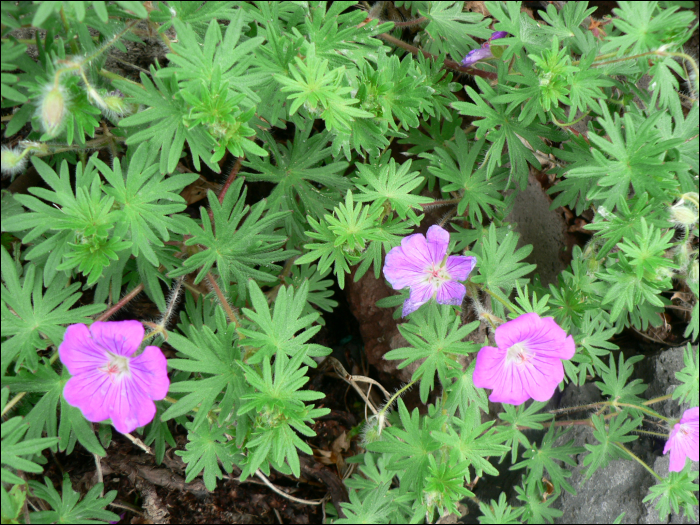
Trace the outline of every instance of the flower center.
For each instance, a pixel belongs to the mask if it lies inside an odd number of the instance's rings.
[[[130,375],[129,364],[129,358],[127,357],[107,352],[110,358],[107,364],[99,368],[100,371],[108,375],[111,382],[121,379],[122,377]]]
[[[520,342],[513,345],[507,349],[506,362],[508,364],[514,364],[518,366],[522,366],[526,365],[534,358],[534,354],[529,351],[523,342]]]
[[[443,283],[450,280],[450,277],[445,267],[441,265],[436,265],[434,264],[426,269],[428,283],[429,283],[437,288]]]

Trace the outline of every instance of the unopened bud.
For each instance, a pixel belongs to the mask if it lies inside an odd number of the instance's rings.
[[[66,96],[65,89],[59,85],[54,85],[51,89],[46,92],[40,105],[40,110],[39,114],[42,127],[47,134],[53,137],[60,131],[64,123],[67,111],[66,106]]]
[[[110,120],[116,120],[132,113],[131,109],[124,99],[116,92],[112,92],[103,97],[104,107],[101,106],[103,114]]]
[[[106,108],[105,102],[102,96],[96,89],[91,86],[87,86],[87,91],[88,99],[96,106],[102,110]]]
[[[698,222],[698,212],[696,208],[691,205],[690,206],[682,205],[681,201],[669,209],[670,216],[669,218],[671,222],[678,226],[687,228]]]
[[[26,166],[27,160],[26,154],[18,148],[11,148],[3,145],[0,152],[0,170],[4,176],[13,176],[23,172]]]
[[[698,260],[696,258],[690,266],[688,274],[687,281],[690,284],[697,285],[700,278],[700,272]]]

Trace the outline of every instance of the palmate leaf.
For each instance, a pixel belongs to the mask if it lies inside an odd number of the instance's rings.
[[[595,429],[593,433],[599,444],[585,444],[584,446],[590,453],[584,457],[583,465],[588,467],[584,479],[589,479],[598,469],[606,467],[612,459],[629,459],[628,453],[617,445],[620,443],[625,443],[636,440],[640,436],[629,434],[639,428],[643,418],[640,414],[639,418],[631,419],[627,410],[623,410],[608,419],[601,416],[595,415],[591,418]]]
[[[151,66],[152,82],[148,75],[141,73],[142,87],[126,81],[115,80],[114,85],[131,97],[130,101],[136,104],[143,104],[148,109],[120,120],[120,127],[140,127],[135,133],[128,135],[126,143],[130,145],[147,142],[152,151],[160,151],[159,169],[161,173],[172,173],[175,169],[183,151],[185,140],[188,143],[196,171],[201,171],[200,157],[214,172],[220,172],[219,166],[211,161],[211,150],[216,147],[215,141],[201,125],[189,128],[185,124],[190,109],[179,94],[180,89],[175,76],[164,81],[157,77],[155,69]]]
[[[416,171],[410,172],[412,161],[408,160],[397,169],[395,160],[391,158],[388,164],[376,166],[369,164],[356,164],[358,171],[358,180],[356,185],[362,193],[355,198],[359,202],[374,202],[378,207],[387,202],[402,220],[409,219],[416,227],[420,222],[420,218],[413,209],[421,210],[420,205],[431,202],[432,198],[411,193],[414,189],[422,183],[424,177],[419,177]]]
[[[206,424],[195,427],[194,423],[185,423],[188,433],[186,451],[176,450],[175,454],[181,457],[186,466],[186,476],[185,483],[189,483],[200,473],[204,471],[203,480],[208,491],[214,491],[216,487],[216,480],[223,477],[220,465],[228,475],[232,472],[234,462],[240,454],[236,454],[234,444],[225,436],[226,428],[213,424]]]
[[[696,495],[698,491],[699,485],[695,482],[699,475],[698,471],[690,471],[687,469],[681,472],[669,472],[668,476],[660,479],[657,484],[649,488],[649,494],[644,498],[644,502],[652,501],[658,498],[658,501],[655,506],[659,514],[660,520],[667,520],[670,513],[679,514],[682,507],[687,520],[691,523],[697,520],[694,509],[699,504]]]
[[[291,29],[296,34],[303,33],[316,48],[316,53],[330,62],[333,67],[345,66],[352,67],[354,63],[367,55],[374,48],[382,46],[382,41],[374,37],[378,34],[388,31],[393,25],[389,22],[381,24],[375,18],[367,23],[362,23],[366,18],[366,13],[359,9],[349,9],[357,5],[355,1],[342,0],[330,3],[321,1],[310,1],[303,11],[305,15],[303,27]]]
[[[137,258],[140,253],[154,266],[159,266],[160,262],[151,245],[162,247],[170,238],[170,232],[186,233],[178,229],[178,224],[170,215],[184,210],[187,205],[183,197],[179,195],[183,188],[195,181],[199,176],[195,173],[184,173],[171,176],[166,179],[158,171],[157,165],[149,163],[148,146],[142,143],[130,159],[126,176],[123,175],[119,159],[115,158],[112,170],[95,155],[91,159],[111,186],[105,186],[104,191],[113,198],[119,219],[116,236],[132,240],[132,255]]]
[[[585,452],[585,448],[572,446],[573,438],[564,445],[555,447],[554,443],[568,431],[551,425],[541,445],[535,445],[523,453],[523,461],[512,465],[511,470],[527,469],[527,475],[526,479],[530,485],[537,483],[542,479],[546,472],[546,477],[551,480],[557,493],[563,489],[570,493],[575,495],[577,491],[566,481],[573,473],[560,465],[565,464],[573,467],[577,465],[572,456]]]
[[[466,255],[472,255],[477,257],[477,265],[478,275],[471,274],[470,278],[473,282],[484,285],[493,292],[507,297],[515,287],[517,282],[524,285],[526,281],[523,277],[534,270],[536,265],[522,262],[530,253],[533,248],[530,244],[516,250],[518,239],[518,234],[510,230],[499,244],[495,224],[491,223],[487,235],[486,230],[482,230],[481,242],[477,242],[472,252],[467,252]],[[499,302],[494,302],[494,310],[503,309]]]
[[[69,286],[67,276],[55,278],[44,294],[41,278],[36,278],[36,266],[29,265],[21,282],[15,264],[3,245],[1,249],[2,272],[3,284],[1,290],[2,321],[0,331],[2,337],[8,339],[3,341],[1,368],[3,376],[14,359],[16,371],[22,365],[35,371],[39,365],[37,351],[44,349],[51,345],[58,345],[62,340],[66,325],[84,322],[91,322],[90,316],[102,311],[105,307],[101,304],[87,305],[70,309],[80,298],[80,283],[74,283]]]
[[[247,363],[253,365],[283,353],[291,358],[300,353],[305,353],[304,363],[312,367],[317,367],[313,357],[323,357],[330,354],[331,350],[320,345],[306,343],[321,329],[320,325],[311,326],[320,317],[317,312],[302,316],[302,312],[307,303],[308,283],[304,282],[296,293],[292,287],[281,286],[277,294],[273,312],[270,311],[267,299],[255,281],[251,280],[249,285],[250,291],[250,299],[255,311],[243,307],[242,311],[254,324],[254,329],[240,328],[239,332],[246,336],[245,345],[259,350],[248,358]]]
[[[426,403],[429,393],[434,389],[434,380],[436,372],[442,385],[449,385],[448,373],[451,368],[461,370],[462,365],[455,359],[460,355],[465,355],[478,350],[478,346],[469,342],[463,342],[464,338],[478,326],[478,320],[460,327],[460,319],[454,312],[450,305],[442,305],[438,307],[436,302],[430,300],[429,307],[420,309],[410,319],[409,323],[399,324],[399,331],[411,346],[392,350],[385,355],[385,360],[405,359],[397,367],[401,369],[420,359],[425,359],[412,375],[411,381],[420,380],[420,395],[422,402]]]
[[[306,218],[308,214],[319,220],[337,204],[341,197],[353,185],[341,175],[349,164],[341,160],[333,160],[330,148],[326,146],[330,138],[327,132],[318,133],[310,136],[313,126],[310,120],[304,128],[296,127],[294,138],[287,146],[277,143],[271,135],[262,132],[261,137],[266,143],[271,156],[264,158],[252,155],[242,164],[253,171],[243,172],[247,179],[254,181],[260,180],[275,183],[275,187],[267,198],[270,211],[294,211],[285,218],[285,230],[303,239],[307,225]],[[322,192],[318,185],[323,185]]]
[[[596,182],[587,195],[588,199],[595,200],[608,209],[612,209],[628,198],[631,185],[636,195],[646,192],[652,197],[662,201],[667,200],[667,192],[677,190],[678,183],[675,171],[688,168],[679,162],[665,161],[663,153],[682,144],[682,139],[673,139],[663,140],[655,126],[663,112],[659,111],[647,116],[635,115],[627,111],[621,120],[616,113],[613,119],[604,101],[599,102],[604,117],[597,119],[611,140],[608,140],[594,133],[589,133],[588,138],[595,147],[591,149],[592,162],[587,166],[570,169],[567,176],[571,178],[593,178]],[[625,138],[621,131],[624,127]]]
[[[209,205],[214,221],[213,227],[207,210],[201,208],[203,230],[190,218],[181,218],[184,227],[191,233],[192,237],[185,241],[186,246],[202,246],[202,250],[185,260],[181,268],[169,273],[172,278],[200,269],[194,283],[200,283],[215,263],[223,284],[226,288],[232,277],[237,283],[239,297],[245,298],[248,279],[266,282],[274,282],[275,276],[255,268],[261,266],[279,271],[281,267],[272,263],[287,258],[296,252],[278,249],[286,242],[286,236],[281,233],[277,233],[276,226],[287,213],[281,212],[263,214],[266,207],[266,201],[259,201],[251,207],[245,204],[246,189],[241,192],[244,179],[239,177],[230,187],[222,205],[213,192],[209,191],[208,196]]]
[[[353,90],[347,83],[345,76],[345,68],[341,67],[328,71],[328,60],[316,56],[315,45],[311,44],[307,49],[305,60],[295,57],[296,66],[290,63],[289,68],[292,78],[282,75],[275,75],[274,78],[283,86],[280,91],[293,93],[287,97],[291,102],[289,112],[292,116],[302,105],[311,113],[320,113],[321,118],[325,119],[327,130],[332,131],[349,132],[351,123],[357,118],[368,118],[374,115],[355,106],[359,100],[348,96]]]
[[[79,163],[76,167],[74,189],[68,163],[63,160],[58,174],[48,165],[37,157],[32,157],[32,162],[42,178],[51,189],[35,187],[28,190],[37,197],[16,194],[14,198],[31,211],[27,213],[15,215],[3,222],[3,228],[9,231],[26,231],[22,238],[23,243],[34,245],[26,254],[26,260],[32,261],[47,256],[43,277],[45,286],[49,286],[58,272],[79,266],[79,271],[88,276],[88,286],[94,284],[100,277],[104,268],[110,264],[109,259],[117,259],[116,253],[131,246],[112,231],[118,216],[112,208],[114,199],[105,195],[97,170],[89,163],[85,168]],[[56,232],[41,239],[42,235],[50,231]]]
[[[419,156],[430,159],[431,163],[427,168],[431,173],[446,182],[441,185],[441,191],[446,192],[457,191],[461,198],[457,208],[457,214],[461,216],[466,213],[472,223],[481,223],[483,219],[482,210],[487,217],[493,217],[494,208],[503,208],[504,204],[501,192],[506,186],[506,174],[504,169],[487,178],[486,169],[482,167],[475,169],[481,151],[486,139],[484,138],[470,145],[462,132],[455,135],[455,142],[449,142],[446,149],[436,148],[434,153],[424,153]]]
[[[434,431],[432,435],[450,449],[452,462],[457,463],[467,461],[474,470],[477,477],[481,477],[485,473],[493,476],[498,475],[498,471],[487,459],[492,456],[497,457],[507,453],[510,448],[500,443],[504,440],[502,435],[495,432],[495,428],[490,428],[495,422],[491,421],[481,424],[480,413],[477,409],[468,415],[463,414],[452,419],[453,424],[447,427],[448,432]],[[467,483],[471,482],[471,475],[468,471],[465,476]]]
[[[675,372],[675,377],[682,383],[675,388],[673,395],[673,399],[680,399],[682,403],[687,403],[691,406],[698,406],[699,396],[698,384],[700,383],[700,363],[697,345],[694,351],[689,342],[684,352],[684,368],[679,372]]]
[[[668,225],[667,219],[664,215],[663,209],[655,199],[650,200],[647,192],[636,195],[628,200],[623,200],[619,202],[615,210],[618,213],[613,213],[603,207],[599,207],[593,222],[584,226],[586,230],[596,231],[595,236],[607,240],[598,253],[598,258],[605,257],[614,246],[624,237],[632,237],[641,225],[642,218],[657,227],[663,227]]]
[[[394,426],[385,429],[382,433],[382,440],[366,444],[367,450],[392,455],[392,462],[387,466],[389,470],[400,473],[401,486],[402,490],[421,492],[429,472],[429,459],[443,444],[433,436],[433,432],[442,430],[447,416],[437,416],[433,418],[421,417],[416,407],[410,415],[403,401],[400,397],[397,402],[399,415],[402,427]]]
[[[643,356],[639,355],[633,356],[626,361],[622,353],[620,353],[619,358],[619,373],[616,368],[614,357],[610,354],[609,366],[604,368],[601,376],[603,381],[594,382],[601,391],[601,394],[617,402],[642,406],[645,400],[638,396],[647,389],[647,385],[644,385],[642,379],[636,379],[627,383],[634,371],[633,364],[643,359]],[[631,409],[633,414],[641,413],[642,412]]]
[[[28,515],[32,523],[60,523],[83,524],[108,523],[120,520],[120,516],[105,509],[117,496],[117,490],[108,491],[103,497],[99,496],[104,490],[104,483],[98,483],[80,499],[80,494],[73,490],[68,473],[63,477],[62,494],[58,493],[54,487],[53,483],[48,477],[44,477],[45,485],[33,480],[29,481],[29,485],[35,495],[48,503],[54,510],[46,511],[32,512]]]
[[[242,104],[247,107],[254,103],[260,103],[260,97],[255,93],[254,88],[266,81],[266,76],[251,69],[255,56],[254,51],[265,40],[260,36],[241,41],[242,31],[245,14],[244,9],[237,9],[223,37],[218,19],[211,19],[202,46],[198,41],[195,32],[176,17],[174,24],[178,37],[178,43],[173,46],[174,53],[167,54],[168,58],[176,67],[169,67],[158,71],[158,77],[165,78],[175,76],[182,88],[196,92],[201,82],[211,81],[215,71],[220,71],[221,79],[232,91],[244,93],[250,102]]]
[[[464,2],[458,1],[456,2],[429,2],[427,10],[419,10],[420,14],[430,21],[424,31],[429,35],[430,39],[427,43],[426,49],[434,54],[449,54],[458,60],[464,57],[470,49],[479,46],[469,35],[484,39],[488,38],[492,34],[488,27],[489,20],[483,20],[483,14],[473,12],[464,11]]]
[[[295,260],[295,264],[309,263],[319,259],[319,271],[325,272],[332,264],[341,290],[344,286],[345,273],[350,273],[349,265],[357,264],[362,258],[367,242],[382,240],[375,224],[380,212],[380,208],[367,206],[359,203],[355,207],[352,193],[348,190],[345,201],[335,208],[333,215],[328,214],[319,222],[309,216],[307,221],[315,231],[307,231],[307,236],[320,242],[305,244],[304,248],[310,251]]]
[[[451,105],[462,114],[480,118],[473,123],[478,127],[477,140],[485,137],[491,144],[487,155],[486,170],[487,179],[493,174],[497,166],[501,166],[503,150],[507,143],[508,157],[511,164],[511,172],[515,179],[522,189],[526,188],[528,172],[528,163],[540,169],[540,164],[532,151],[523,144],[523,139],[528,142],[534,151],[545,152],[549,150],[540,137],[545,136],[552,138],[559,136],[559,132],[554,133],[544,126],[533,123],[525,125],[514,116],[509,115],[504,103],[493,102],[492,107],[485,102],[494,100],[498,94],[486,81],[479,77],[474,77],[484,96],[478,94],[469,86],[464,87],[475,103],[455,102]]]
[[[427,84],[425,74],[417,68],[414,60],[410,54],[406,55],[401,61],[397,55],[387,56],[386,52],[380,51],[377,55],[374,63],[364,60],[359,64],[358,89],[356,96],[360,101],[360,107],[374,114],[375,119],[395,130],[416,128],[420,125],[419,117],[422,111],[429,109],[432,105],[432,96],[435,90]]]
[[[217,401],[229,410],[219,412],[220,425],[236,407],[236,402],[246,391],[245,381],[242,373],[236,362],[241,360],[240,348],[234,344],[235,331],[227,322],[220,307],[217,307],[216,332],[208,326],[197,328],[193,325],[189,325],[186,331],[187,337],[171,332],[167,341],[179,352],[177,359],[168,359],[168,365],[175,369],[197,374],[196,378],[171,384],[169,390],[171,394],[185,393],[186,395],[164,412],[162,416],[163,421],[188,414],[194,407],[198,408],[189,431],[196,431],[202,423],[207,422],[208,414]]]
[[[247,365],[240,365],[244,371],[246,380],[257,392],[243,396],[242,400],[247,401],[239,410],[240,415],[253,412],[256,416],[250,441],[246,445],[248,452],[248,460],[242,468],[241,479],[243,480],[252,475],[260,468],[269,473],[269,465],[283,472],[292,473],[298,478],[300,474],[300,464],[297,449],[309,454],[313,453],[311,449],[296,433],[312,438],[316,433],[307,424],[313,424],[313,419],[329,414],[330,408],[315,408],[304,403],[325,397],[324,393],[300,389],[310,380],[306,375],[308,368],[301,365],[305,357],[305,351],[301,351],[289,360],[285,352],[275,356],[274,371],[269,358],[262,360],[262,373]]]
[[[30,459],[46,448],[50,447],[56,443],[57,438],[53,437],[27,439],[23,439],[30,426],[21,416],[17,416],[2,422],[2,482],[10,484],[23,484],[27,482],[12,471],[20,471],[40,474],[44,468]],[[9,388],[2,388],[0,405],[4,414],[10,391]],[[28,458],[21,456],[30,456]]]

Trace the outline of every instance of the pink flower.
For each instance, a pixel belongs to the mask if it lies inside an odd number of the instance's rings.
[[[95,422],[111,419],[114,426],[120,433],[129,433],[138,427],[146,425],[155,417],[156,409],[153,400],[162,400],[167,394],[170,382],[167,373],[167,362],[159,347],[147,346],[139,356],[131,357],[139,348],[144,336],[144,329],[140,321],[131,320],[116,322],[95,322],[89,328],[84,324],[75,324],[68,327],[59,349],[59,357],[72,376],[65,386],[63,394],[68,404],[79,408],[87,420]]]
[[[686,456],[695,462],[699,461],[699,408],[695,407],[685,411],[680,421],[673,426],[669,438],[664,447],[663,454],[666,454],[670,449],[670,458],[669,471],[674,472],[679,472],[684,469]]]
[[[387,255],[383,271],[385,277],[396,291],[410,286],[410,296],[404,303],[402,314],[404,318],[434,297],[440,304],[460,305],[466,292],[465,286],[455,281],[465,281],[477,262],[475,257],[457,256],[447,256],[449,241],[449,233],[437,224],[429,228],[427,238],[421,234],[413,234],[402,239],[401,246],[393,247]]]
[[[540,318],[536,313],[527,313],[501,325],[496,329],[495,338],[498,348],[484,346],[478,353],[472,381],[476,387],[493,389],[489,399],[493,402],[498,402],[519,405],[530,398],[540,401],[546,401],[550,399],[558,385],[565,378],[561,359],[569,359],[575,354],[575,344],[573,338],[560,328],[552,318]]]
[[[484,43],[481,48],[475,49],[469,52],[461,62],[464,67],[469,67],[478,61],[494,57],[490,48],[490,42],[494,40],[506,37],[508,33],[503,31],[493,32],[487,42]]]

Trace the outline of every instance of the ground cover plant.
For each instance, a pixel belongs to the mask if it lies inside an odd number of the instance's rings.
[[[698,250],[698,59],[683,46],[698,33],[692,2],[623,2],[604,16],[586,2],[554,3],[535,9],[517,2],[2,2],[2,523],[104,523],[133,517],[102,478],[131,443],[151,464],[182,468],[181,493],[204,497],[224,484],[252,480],[296,505],[313,504],[327,523],[431,522],[454,512],[465,497],[478,502],[480,523],[551,521],[562,513],[551,504],[576,488],[567,482],[573,455],[583,456],[587,477],[617,459],[641,462],[628,445],[641,436],[657,436],[671,462],[664,477],[646,467],[656,481],[647,495],[663,520],[672,512],[697,521],[698,401]],[[347,371],[322,334],[346,289],[372,277],[394,291],[365,307],[391,312],[405,343],[383,356],[410,371],[410,381],[396,387],[370,370]],[[526,259],[533,246],[517,247],[518,234],[507,218],[533,172],[543,176],[553,204],[583,224],[566,269],[546,287]],[[679,386],[668,396],[644,399],[645,384],[630,379],[641,355],[623,355],[614,339],[631,331],[657,342],[688,343]],[[506,458],[525,473],[513,499],[477,501],[472,490]],[[604,401],[564,414],[542,409],[559,388],[595,383]],[[83,483],[55,474],[54,459],[86,456],[94,457],[95,478]],[[345,388],[357,395],[356,421],[323,442],[322,429],[338,428]],[[329,497],[310,501],[288,481],[319,478]],[[596,440],[583,449],[561,439],[573,425],[589,425]],[[655,407],[670,398],[682,406],[682,418],[670,418]],[[153,309],[140,313],[134,306],[138,296]],[[528,429],[547,430],[539,440],[528,438]]]

